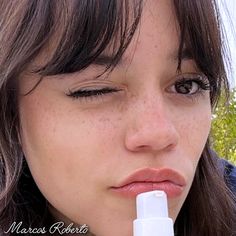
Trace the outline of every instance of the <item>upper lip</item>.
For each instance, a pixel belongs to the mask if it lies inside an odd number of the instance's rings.
[[[176,171],[172,169],[166,168],[159,169],[151,168],[143,168],[145,169],[138,170],[133,173],[127,177],[116,186],[113,188],[121,188],[127,185],[137,182],[153,182],[157,183],[158,182],[169,181],[177,185],[182,186],[186,185],[186,183],[185,179],[181,174]]]

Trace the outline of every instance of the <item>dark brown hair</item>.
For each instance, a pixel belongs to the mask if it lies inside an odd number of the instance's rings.
[[[129,44],[138,26],[142,11],[142,0],[136,0],[42,0],[1,0],[0,12],[0,129],[0,233],[9,228],[13,221],[23,221],[25,227],[41,227],[49,225],[53,220],[48,209],[47,201],[42,195],[35,184],[23,155],[19,139],[20,133],[20,124],[18,112],[18,84],[22,73],[27,67],[49,44],[53,46],[53,50],[47,62],[40,68],[34,68],[34,73],[38,73],[43,76],[80,71],[88,67],[108,46],[113,49],[113,60],[106,70],[114,68]],[[235,203],[232,194],[226,184],[223,172],[212,155],[209,142],[207,142],[199,162],[192,187],[175,223],[175,234],[183,236],[223,236],[236,235],[235,226],[236,218],[235,211]],[[173,4],[180,27],[179,63],[178,70],[181,66],[181,55],[184,44],[190,49],[191,53],[199,68],[209,79],[211,87],[210,93],[212,108],[216,105],[222,90],[229,91],[223,60],[223,50],[220,26],[220,19],[215,0],[173,0]]]

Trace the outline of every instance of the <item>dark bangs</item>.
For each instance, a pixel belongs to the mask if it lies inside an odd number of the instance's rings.
[[[2,2],[0,8],[6,22],[0,22],[0,26],[6,27],[6,30],[2,29],[4,33],[2,40],[4,41],[4,48],[0,48],[1,53],[0,62],[10,68],[10,74],[4,72],[3,78],[17,78],[26,67],[30,63],[44,50],[48,53],[48,58],[42,62],[46,64],[44,64],[33,71],[39,73],[43,76],[65,73],[70,73],[84,69],[90,65],[105,49],[109,49],[109,54],[113,59],[107,69],[116,65],[130,42],[140,20],[142,8],[142,0],[117,0],[104,0],[106,1],[94,0],[25,0],[19,1],[14,5],[14,1],[8,2],[7,0]]]
[[[74,0],[66,1],[50,0],[45,2],[43,8],[48,10],[47,24],[49,27],[50,36],[49,40],[53,50],[52,56],[48,62],[36,71],[43,75],[50,75],[66,73],[71,73],[85,69],[87,67],[96,60],[98,56],[106,50],[109,50],[109,54],[112,58],[111,64],[107,66],[107,69],[115,66],[124,52],[132,38],[137,27],[141,15],[142,5],[140,0],[131,1],[127,0],[121,0],[117,1],[111,0],[102,1],[94,0]],[[34,24],[42,24],[38,21],[32,21],[32,26],[33,34],[35,28]],[[32,14],[32,10],[28,11]],[[41,11],[43,9],[37,8]]]
[[[215,0],[208,0],[210,1],[200,0],[195,1],[189,0],[174,0],[176,12],[180,27],[181,40],[180,41],[179,58],[181,58],[181,54],[184,42],[189,50],[190,49],[192,55],[198,67],[209,79],[211,86],[211,101],[213,105],[215,105],[223,89],[228,93],[229,86],[227,78],[222,55],[227,55],[222,41],[223,34],[219,11]]]

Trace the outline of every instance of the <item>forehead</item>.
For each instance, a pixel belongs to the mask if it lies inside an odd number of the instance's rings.
[[[139,51],[143,54],[151,54],[156,53],[165,59],[172,58],[174,59],[178,50],[179,44],[179,33],[178,24],[173,6],[172,1],[168,0],[152,1],[145,1],[142,15],[138,29],[135,34],[130,46],[125,54],[133,55],[128,51]]]

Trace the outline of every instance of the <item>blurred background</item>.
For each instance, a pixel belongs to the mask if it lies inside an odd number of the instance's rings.
[[[230,88],[231,88],[229,101],[226,101],[223,95],[220,100],[218,105],[213,112],[212,121],[212,138],[211,142],[212,144],[212,148],[217,152],[219,156],[228,160],[236,165],[236,0],[217,0],[222,18],[224,29],[224,33],[226,37],[226,43],[229,53],[225,60],[226,62],[228,57],[232,63],[229,65],[226,63],[228,66],[228,77],[230,81]]]

